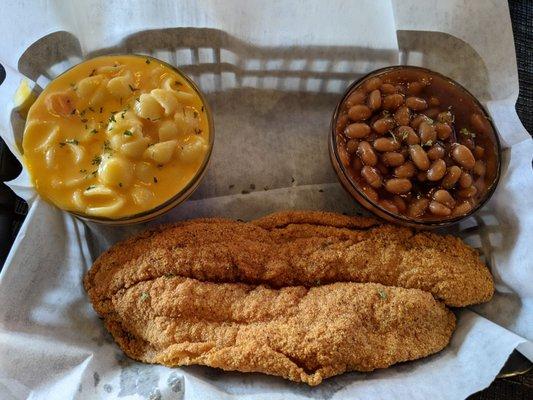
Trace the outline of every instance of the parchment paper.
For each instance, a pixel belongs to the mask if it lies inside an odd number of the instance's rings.
[[[36,91],[63,70],[89,56],[120,52],[147,53],[182,67],[202,88],[214,112],[216,132],[215,149],[207,175],[191,199],[159,220],[138,227],[112,228],[83,223],[38,199],[24,173],[9,185],[30,202],[30,211],[0,276],[0,399],[82,399],[105,398],[144,399],[394,399],[460,399],[489,385],[515,347],[532,356],[533,301],[531,252],[533,175],[531,168],[533,145],[514,112],[518,83],[511,28],[506,1],[339,1],[206,1],[154,2],[38,1],[30,3],[9,0],[2,5],[0,60],[8,75],[0,87],[0,133],[20,160],[21,134],[24,122],[14,109],[13,94],[25,75]],[[458,327],[448,348],[435,356],[367,374],[351,373],[329,379],[316,389],[259,374],[228,373],[203,367],[169,368],[138,363],[125,357],[104,329],[85,296],[80,280],[96,256],[116,241],[152,224],[202,216],[219,216],[248,219],[281,209],[322,209],[353,214],[361,211],[338,184],[327,155],[327,136],[330,117],[342,91],[350,82],[375,68],[400,63],[426,66],[458,80],[485,102],[505,144],[505,168],[499,188],[489,205],[474,217],[449,230],[480,250],[496,277],[498,293],[489,304],[458,312]]]

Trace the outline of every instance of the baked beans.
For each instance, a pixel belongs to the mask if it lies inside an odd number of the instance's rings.
[[[480,201],[497,174],[496,144],[490,135],[494,134],[491,124],[475,101],[465,97],[462,90],[440,76],[421,70],[406,68],[388,71],[364,81],[346,97],[334,125],[337,133],[337,149],[343,165],[349,165],[348,170],[351,177],[370,201],[393,213],[402,214],[415,219],[444,219],[466,214]]]

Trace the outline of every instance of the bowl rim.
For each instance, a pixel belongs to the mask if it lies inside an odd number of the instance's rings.
[[[200,98],[202,102],[209,127],[208,150],[204,157],[202,163],[188,183],[178,192],[170,198],[153,208],[134,214],[118,218],[92,216],[85,213],[64,209],[59,207],[50,200],[46,200],[55,206],[81,219],[93,222],[110,225],[121,225],[145,222],[161,215],[169,211],[186,200],[196,189],[204,175],[210,160],[214,146],[215,134],[214,123],[211,109],[204,95],[195,82],[185,73],[180,68],[158,58],[148,55],[133,53],[110,53],[84,59],[72,66],[55,77],[52,81],[62,76],[74,68],[84,63],[101,58],[129,56],[152,60],[155,62],[162,64],[175,72],[187,82]]]
[[[337,175],[341,171],[345,181],[364,199],[370,204],[391,219],[397,222],[413,226],[437,228],[451,225],[464,219],[474,214],[488,202],[494,193],[499,183],[501,175],[502,161],[501,163],[502,149],[498,131],[486,109],[476,97],[468,90],[453,79],[446,76],[436,71],[423,67],[408,65],[393,65],[374,70],[362,76],[350,84],[344,92],[333,113],[330,123],[330,128],[329,143],[338,168],[334,168]],[[347,97],[367,79],[373,76],[399,69],[414,69],[426,72],[440,77],[462,90],[469,96],[480,109],[485,117],[489,122],[494,133],[494,140],[496,147],[496,160],[497,166],[495,176],[485,195],[467,214],[445,219],[414,219],[401,214],[397,214],[393,213],[376,203],[365,194],[353,180],[341,161],[338,153],[336,135],[336,122],[342,107]],[[350,193],[350,196],[356,200],[361,206],[379,217],[373,210],[367,207]]]

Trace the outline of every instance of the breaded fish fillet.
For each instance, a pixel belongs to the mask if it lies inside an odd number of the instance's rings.
[[[369,371],[403,361],[412,360],[438,352],[447,345],[455,326],[455,316],[428,293],[419,290],[389,287],[378,284],[336,283],[308,289],[302,286],[275,289],[238,283],[213,283],[169,275],[140,281],[115,293],[108,285],[107,291],[98,290],[104,282],[88,278],[85,283],[95,309],[103,318],[106,326],[120,346],[128,356],[141,361],[172,366],[199,364],[233,371],[260,372],[314,385],[318,385],[325,378],[348,371]],[[128,274],[128,270],[115,270],[115,277]]]
[[[389,286],[420,289],[429,292],[449,306],[463,306],[489,301],[494,291],[492,276],[475,251],[457,238],[425,232],[417,233],[412,229],[385,224],[370,218],[346,216],[322,212],[296,211],[278,213],[247,223],[221,219],[206,219],[181,222],[146,232],[114,246],[98,258],[86,279],[86,285],[92,289],[94,299],[114,294],[137,283],[170,274],[204,281],[255,284],[266,284],[277,288],[287,286],[315,286],[327,283],[343,281],[380,283]]]

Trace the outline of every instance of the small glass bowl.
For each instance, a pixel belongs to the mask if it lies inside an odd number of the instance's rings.
[[[479,210],[492,196],[500,179],[501,169],[501,146],[496,129],[486,111],[481,104],[470,92],[457,82],[441,74],[425,68],[413,66],[400,65],[383,68],[373,71],[357,80],[348,87],[334,111],[331,121],[329,138],[328,143],[330,160],[340,182],[346,191],[362,206],[377,216],[389,222],[420,229],[433,229],[452,225],[470,216]],[[415,219],[399,213],[394,213],[384,208],[368,197],[350,175],[341,161],[337,146],[337,137],[336,126],[342,107],[349,95],[362,86],[368,79],[394,71],[407,69],[422,72],[445,79],[450,84],[462,91],[465,97],[471,99],[479,108],[482,114],[491,125],[492,130],[489,136],[496,149],[496,167],[494,179],[487,187],[485,194],[468,213],[449,218],[424,218]]]
[[[214,125],[211,110],[204,96],[196,84],[182,71],[178,68],[168,63],[154,57],[137,54],[107,54],[104,56],[131,56],[140,57],[144,59],[151,59],[166,66],[184,78],[194,90],[200,98],[205,108],[205,113],[209,128],[209,139],[207,152],[201,165],[195,174],[184,188],[168,200],[153,208],[133,215],[115,219],[103,217],[98,217],[68,210],[65,211],[83,220],[108,225],[126,225],[144,222],[154,219],[166,213],[183,202],[196,190],[205,174],[210,158],[214,144],[214,136],[215,138]]]

